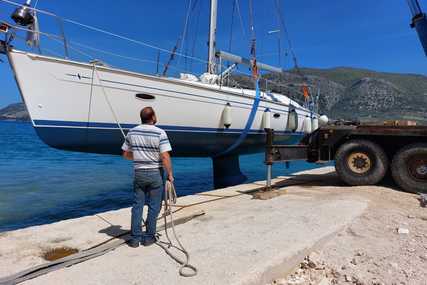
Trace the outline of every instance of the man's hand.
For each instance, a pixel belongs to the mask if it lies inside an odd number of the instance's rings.
[[[133,160],[133,153],[129,151],[124,151],[122,156],[126,159],[129,160]]]
[[[174,182],[174,178],[172,174],[169,174],[167,180],[171,182],[172,184]]]

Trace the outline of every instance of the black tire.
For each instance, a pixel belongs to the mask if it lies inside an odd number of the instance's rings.
[[[380,146],[370,141],[364,140],[350,140],[342,145],[338,150],[335,156],[335,167],[339,176],[346,184],[355,186],[360,185],[372,185],[381,181],[384,177],[387,171],[389,163],[387,155]]]
[[[427,144],[414,144],[406,146],[397,152],[394,156],[391,167],[392,175],[396,183],[405,191],[416,193],[427,193]]]

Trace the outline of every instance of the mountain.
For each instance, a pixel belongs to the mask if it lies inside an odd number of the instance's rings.
[[[427,77],[423,75],[376,72],[371,70],[341,67],[327,69],[302,68],[299,72],[292,70],[283,74],[268,74],[263,77],[270,80],[267,86],[263,83],[262,88],[283,94],[297,101],[301,101],[303,97],[301,87],[304,75],[308,84],[321,88],[319,100],[320,113],[327,114],[330,118],[339,119],[367,121],[402,120],[416,120],[423,123],[427,123]],[[240,76],[233,76],[230,85],[253,89],[253,83],[247,78]]]
[[[336,119],[358,120],[362,121],[405,120],[416,120],[427,124],[427,77],[423,75],[376,72],[370,70],[341,67],[327,69],[302,68],[301,72],[306,78],[309,84],[320,88],[320,95],[319,102],[320,112],[326,114],[330,117]],[[283,94],[297,100],[302,100],[301,88],[299,84],[303,84],[303,78],[295,69],[283,74],[268,74],[263,76],[270,80],[267,84],[263,83],[262,88]],[[23,103],[17,103],[0,110],[0,120],[30,120]],[[233,75],[228,85],[253,88],[253,82],[246,77]]]
[[[23,103],[17,103],[9,105],[8,106],[2,109],[0,109],[0,120],[5,120],[26,121],[30,121],[30,118],[25,106]]]
[[[388,119],[395,119],[416,120],[427,123],[427,77],[423,75],[411,74],[404,74],[377,72],[369,70],[341,67],[329,69],[312,69],[305,68],[300,71],[306,76],[309,83],[320,87],[320,100],[319,98],[320,111],[333,118],[342,119],[368,121],[382,121]],[[270,79],[281,84],[298,83],[302,83],[301,76],[298,76],[296,71],[291,71],[289,76],[285,76],[269,75]],[[289,96],[301,99],[301,95],[296,95],[288,90]]]

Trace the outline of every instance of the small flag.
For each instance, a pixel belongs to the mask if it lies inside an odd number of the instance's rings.
[[[305,99],[308,99],[310,95],[309,93],[309,89],[308,89],[307,85],[304,84],[302,88],[303,88],[303,94]]]
[[[256,80],[258,77],[258,70],[257,63],[256,59],[253,59],[252,71],[252,75]]]

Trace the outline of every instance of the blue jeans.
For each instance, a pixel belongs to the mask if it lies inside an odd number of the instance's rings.
[[[145,240],[155,239],[157,219],[160,211],[164,188],[163,177],[163,169],[138,169],[135,171],[134,184],[134,200],[131,212],[131,234],[132,238],[142,242]],[[143,208],[146,203],[148,206],[148,214],[146,222],[146,230],[144,234],[142,231],[142,224]]]

